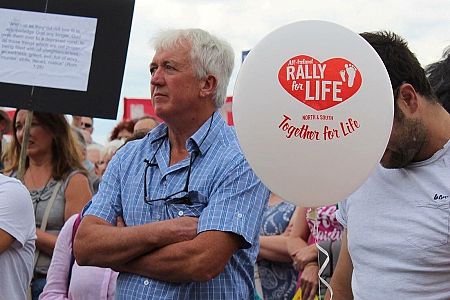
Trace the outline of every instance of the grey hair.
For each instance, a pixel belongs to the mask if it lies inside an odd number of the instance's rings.
[[[99,151],[100,154],[103,151],[104,147],[103,145],[99,144],[89,144],[89,146],[88,144],[86,148],[88,152],[90,150],[95,150]]]
[[[85,151],[87,146],[86,140],[85,139],[81,131],[81,129],[75,127],[71,127],[72,131],[73,129],[74,136],[78,139],[76,139],[79,145],[83,151]]]
[[[185,46],[187,41],[191,47],[190,52],[194,70],[198,79],[202,79],[209,75],[213,75],[217,80],[217,87],[213,97],[216,108],[220,108],[223,104],[225,99],[228,85],[234,65],[234,53],[230,44],[225,41],[220,39],[201,29],[179,29],[175,30],[168,30],[162,31],[151,41],[155,51],[169,49],[176,47]]]
[[[107,143],[106,143],[102,150],[100,154],[101,155],[101,159],[104,160],[104,159],[107,155],[110,159],[116,152],[124,143],[124,141],[122,140],[113,140]]]

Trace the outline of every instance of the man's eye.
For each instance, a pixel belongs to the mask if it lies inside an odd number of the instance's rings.
[[[151,68],[150,69],[150,74],[153,75],[156,70],[156,69],[157,68],[153,67]]]
[[[175,67],[169,64],[166,64],[164,65],[165,69],[171,70],[175,70]]]

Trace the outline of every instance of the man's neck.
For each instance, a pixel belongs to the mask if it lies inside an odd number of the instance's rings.
[[[170,146],[170,161],[169,165],[172,165],[186,158],[189,154],[186,148],[186,141],[210,118],[214,111],[205,114],[199,115],[194,116],[186,120],[184,120],[175,124],[168,124],[168,131]]]
[[[423,159],[427,159],[434,155],[438,151],[444,147],[446,143],[450,140],[450,115],[442,106],[434,104],[427,104],[432,106],[428,113],[426,124],[428,131],[428,139],[426,147],[422,151],[421,155]]]

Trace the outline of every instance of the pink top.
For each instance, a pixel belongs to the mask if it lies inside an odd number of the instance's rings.
[[[306,212],[306,216],[309,228],[311,233],[308,240],[308,244],[314,244],[315,242],[330,241],[340,240],[343,231],[343,227],[338,221],[335,216],[337,208],[335,204],[327,206],[317,208],[317,232],[314,231],[314,221],[309,218],[312,209],[316,208],[307,208]]]
[[[337,220],[335,214],[337,209],[337,205],[331,205],[322,207],[314,208],[306,208],[306,218],[310,233],[307,243],[310,245],[324,241],[335,241],[340,239],[343,231],[343,227]],[[297,283],[297,290],[301,285],[302,272],[299,272]],[[310,218],[312,210],[314,210],[317,209],[316,213],[317,215],[317,221]],[[315,222],[317,222],[317,228],[315,228]]]
[[[93,300],[114,299],[115,293],[116,281],[118,273],[108,268],[104,268],[85,266],[80,266],[75,262],[73,266],[70,287],[67,293],[68,275],[70,267],[72,244],[72,230],[77,214],[67,220],[58,236],[51,262],[47,276],[47,282],[42,294],[39,297],[40,300],[64,300],[68,299],[85,300]]]

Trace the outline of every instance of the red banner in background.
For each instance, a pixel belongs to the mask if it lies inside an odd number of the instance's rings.
[[[3,119],[9,119],[9,123],[12,124],[12,123],[16,110],[15,108],[4,107],[0,107],[0,118]],[[9,130],[2,133],[9,135],[12,133],[12,126],[13,125],[9,126]]]
[[[228,125],[233,126],[234,124],[232,112],[232,97],[230,96],[228,96],[225,101],[224,105],[221,107],[220,112],[222,116],[227,122]]]
[[[11,121],[11,123],[13,119],[15,114],[16,109],[14,108],[4,108],[6,107],[0,109],[4,110],[7,113]]]
[[[152,104],[150,99],[134,98],[124,98],[124,105],[123,120],[135,120],[147,115],[151,116],[156,117],[153,109]]]
[[[152,106],[152,103],[150,99],[136,98],[124,98],[124,107],[123,120],[132,120],[140,118],[146,115],[155,117],[159,119],[155,114],[154,110]],[[234,125],[232,113],[232,97],[228,96],[224,104],[220,110],[220,112],[224,119],[227,121],[228,125]]]

